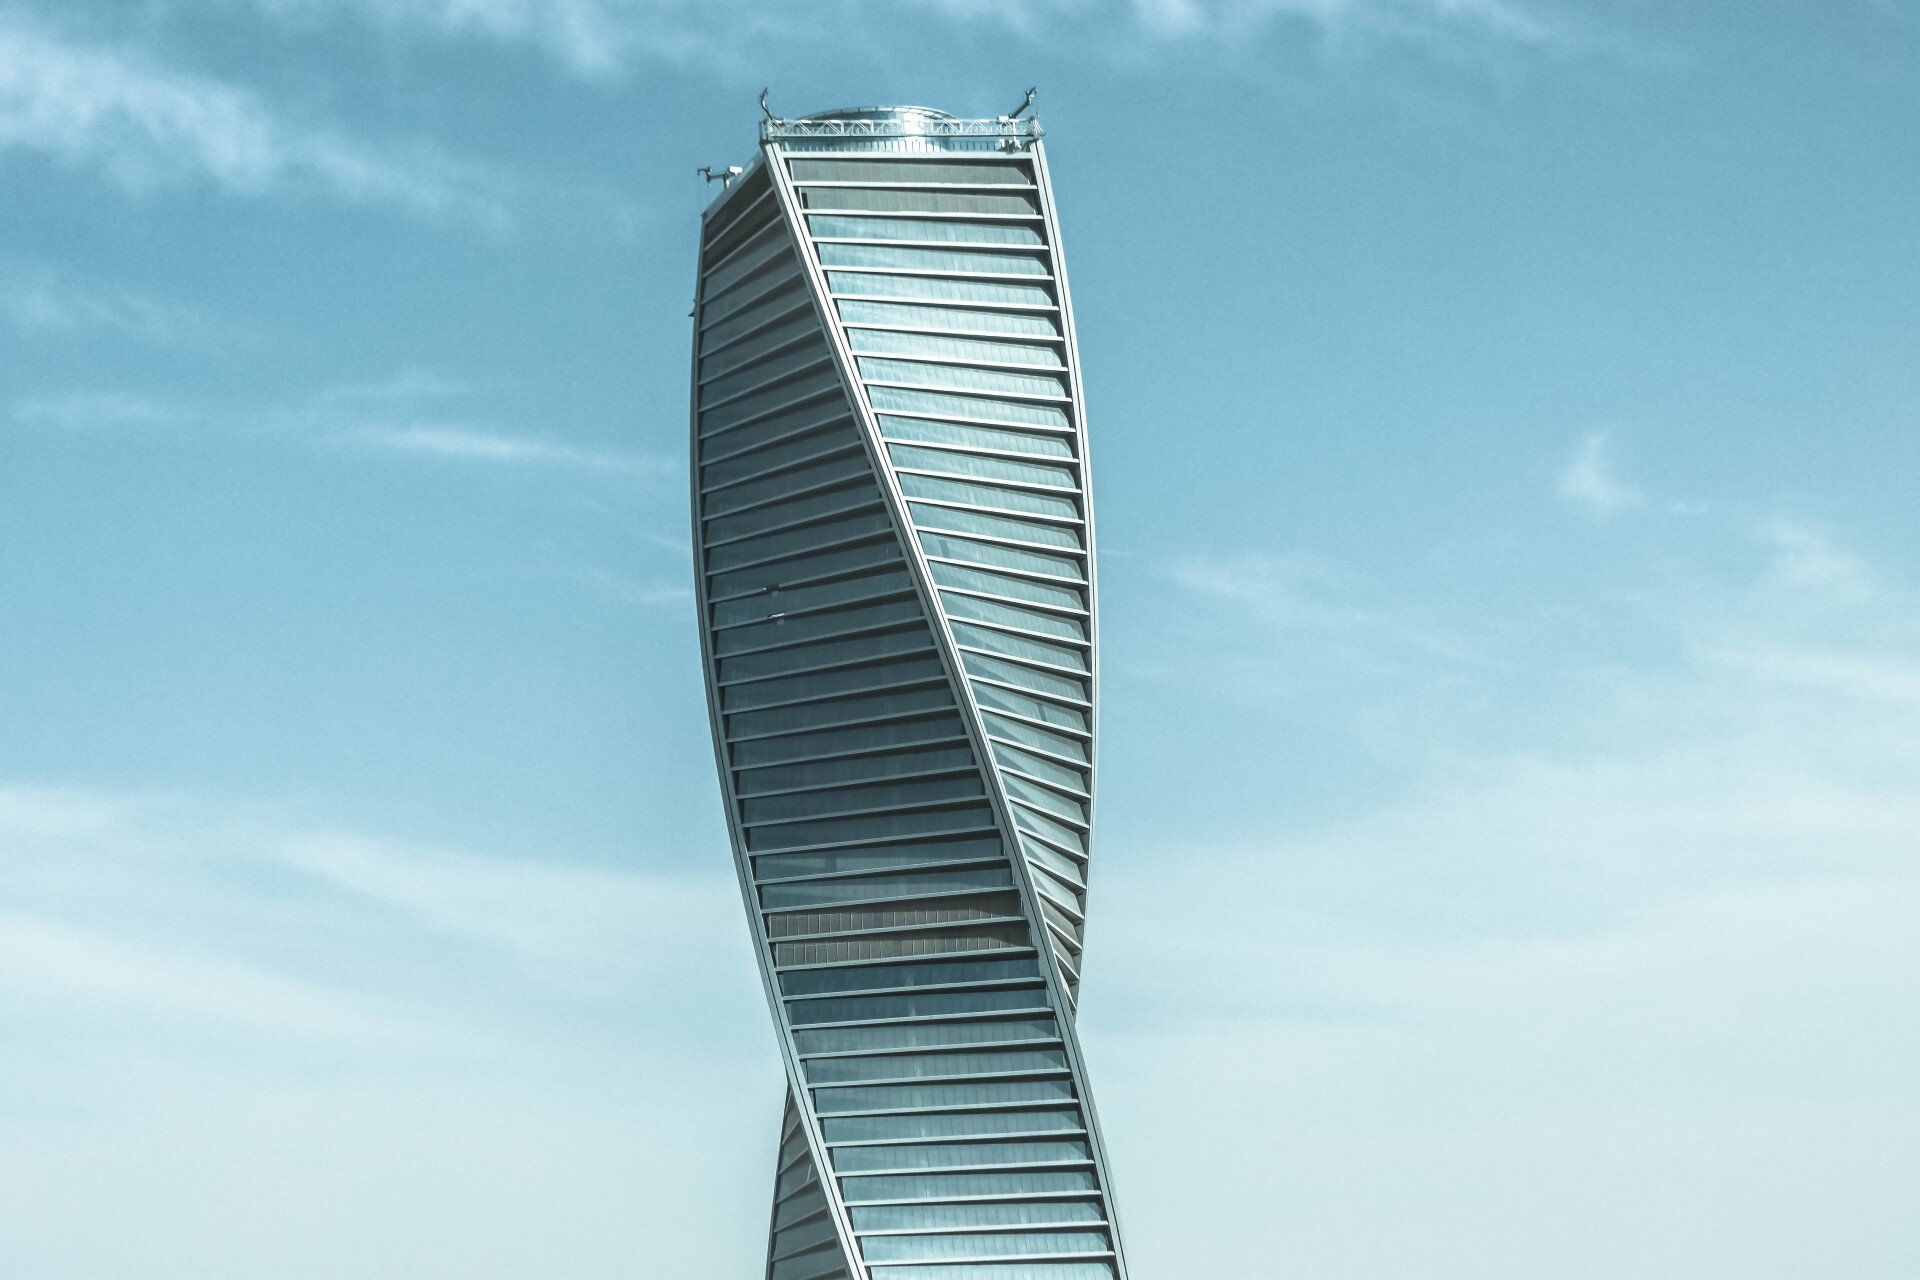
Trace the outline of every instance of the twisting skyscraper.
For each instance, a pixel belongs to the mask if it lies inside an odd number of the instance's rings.
[[[693,508],[702,643],[715,738],[735,855],[789,1079],[770,1233],[768,1280],[1118,1280],[1126,1275],[1103,1150],[1074,1028],[1085,918],[1095,712],[1093,545],[1078,361],[1041,132],[1032,118],[968,120],[921,108],[872,108],[762,123],[760,153],[703,216],[693,372]]]

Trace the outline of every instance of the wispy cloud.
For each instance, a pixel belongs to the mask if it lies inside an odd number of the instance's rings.
[[[0,19],[0,148],[38,153],[70,168],[97,171],[133,191],[151,191],[190,178],[244,197],[310,191],[349,203],[388,206],[419,216],[454,219],[498,232],[509,224],[498,175],[452,159],[426,143],[375,146],[335,132],[299,125],[241,86],[157,64],[139,51],[69,40],[38,26]]]
[[[181,415],[175,406],[150,398],[121,392],[90,392],[51,397],[29,397],[14,403],[13,418],[22,424],[54,426],[71,429],[102,427],[149,426],[178,421]]]
[[[103,332],[157,345],[202,345],[214,341],[232,341],[237,335],[201,308],[150,296],[139,291],[76,277],[49,264],[31,263],[0,255],[0,320],[21,332],[66,336]]]
[[[402,454],[505,465],[557,466],[649,476],[672,475],[675,464],[645,455],[593,449],[539,437],[499,433],[456,424],[417,424],[400,426],[362,426],[328,436],[332,443]]]
[[[1647,500],[1644,491],[1622,478],[1612,457],[1608,435],[1595,432],[1584,439],[1570,464],[1560,477],[1558,492],[1563,499],[1593,516],[1603,519],[1642,507]]]

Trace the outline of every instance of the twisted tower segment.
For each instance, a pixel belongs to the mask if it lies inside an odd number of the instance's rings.
[[[760,156],[704,217],[693,379],[694,530],[703,646],[716,746],[739,873],[789,1079],[770,1238],[768,1280],[1122,1280],[1125,1273],[1105,1159],[1072,1020],[1084,939],[1095,709],[1093,542],[1077,357],[1040,132],[1033,120],[966,121],[916,108],[882,108],[764,124]]]

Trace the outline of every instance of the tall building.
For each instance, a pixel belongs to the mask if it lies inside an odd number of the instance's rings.
[[[1119,1280],[1126,1276],[1108,1170],[1074,1026],[1085,927],[1096,710],[1093,544],[1078,357],[1040,126],[1031,118],[966,119],[911,107],[854,109],[762,123],[759,154],[706,211],[702,227],[692,395],[694,545],[710,714],[735,856],[789,1083],[770,1225],[768,1280]]]

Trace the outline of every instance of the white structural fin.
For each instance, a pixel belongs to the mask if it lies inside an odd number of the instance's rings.
[[[790,1084],[770,1236],[767,1280],[1124,1280],[1126,1271],[1107,1166],[1072,1017],[1085,941],[1096,686],[1092,536],[1076,353],[1039,128],[1032,119],[967,121],[916,108],[874,108],[764,124],[762,154],[703,220],[693,382],[694,534],[701,628],[717,753],[739,874]]]

